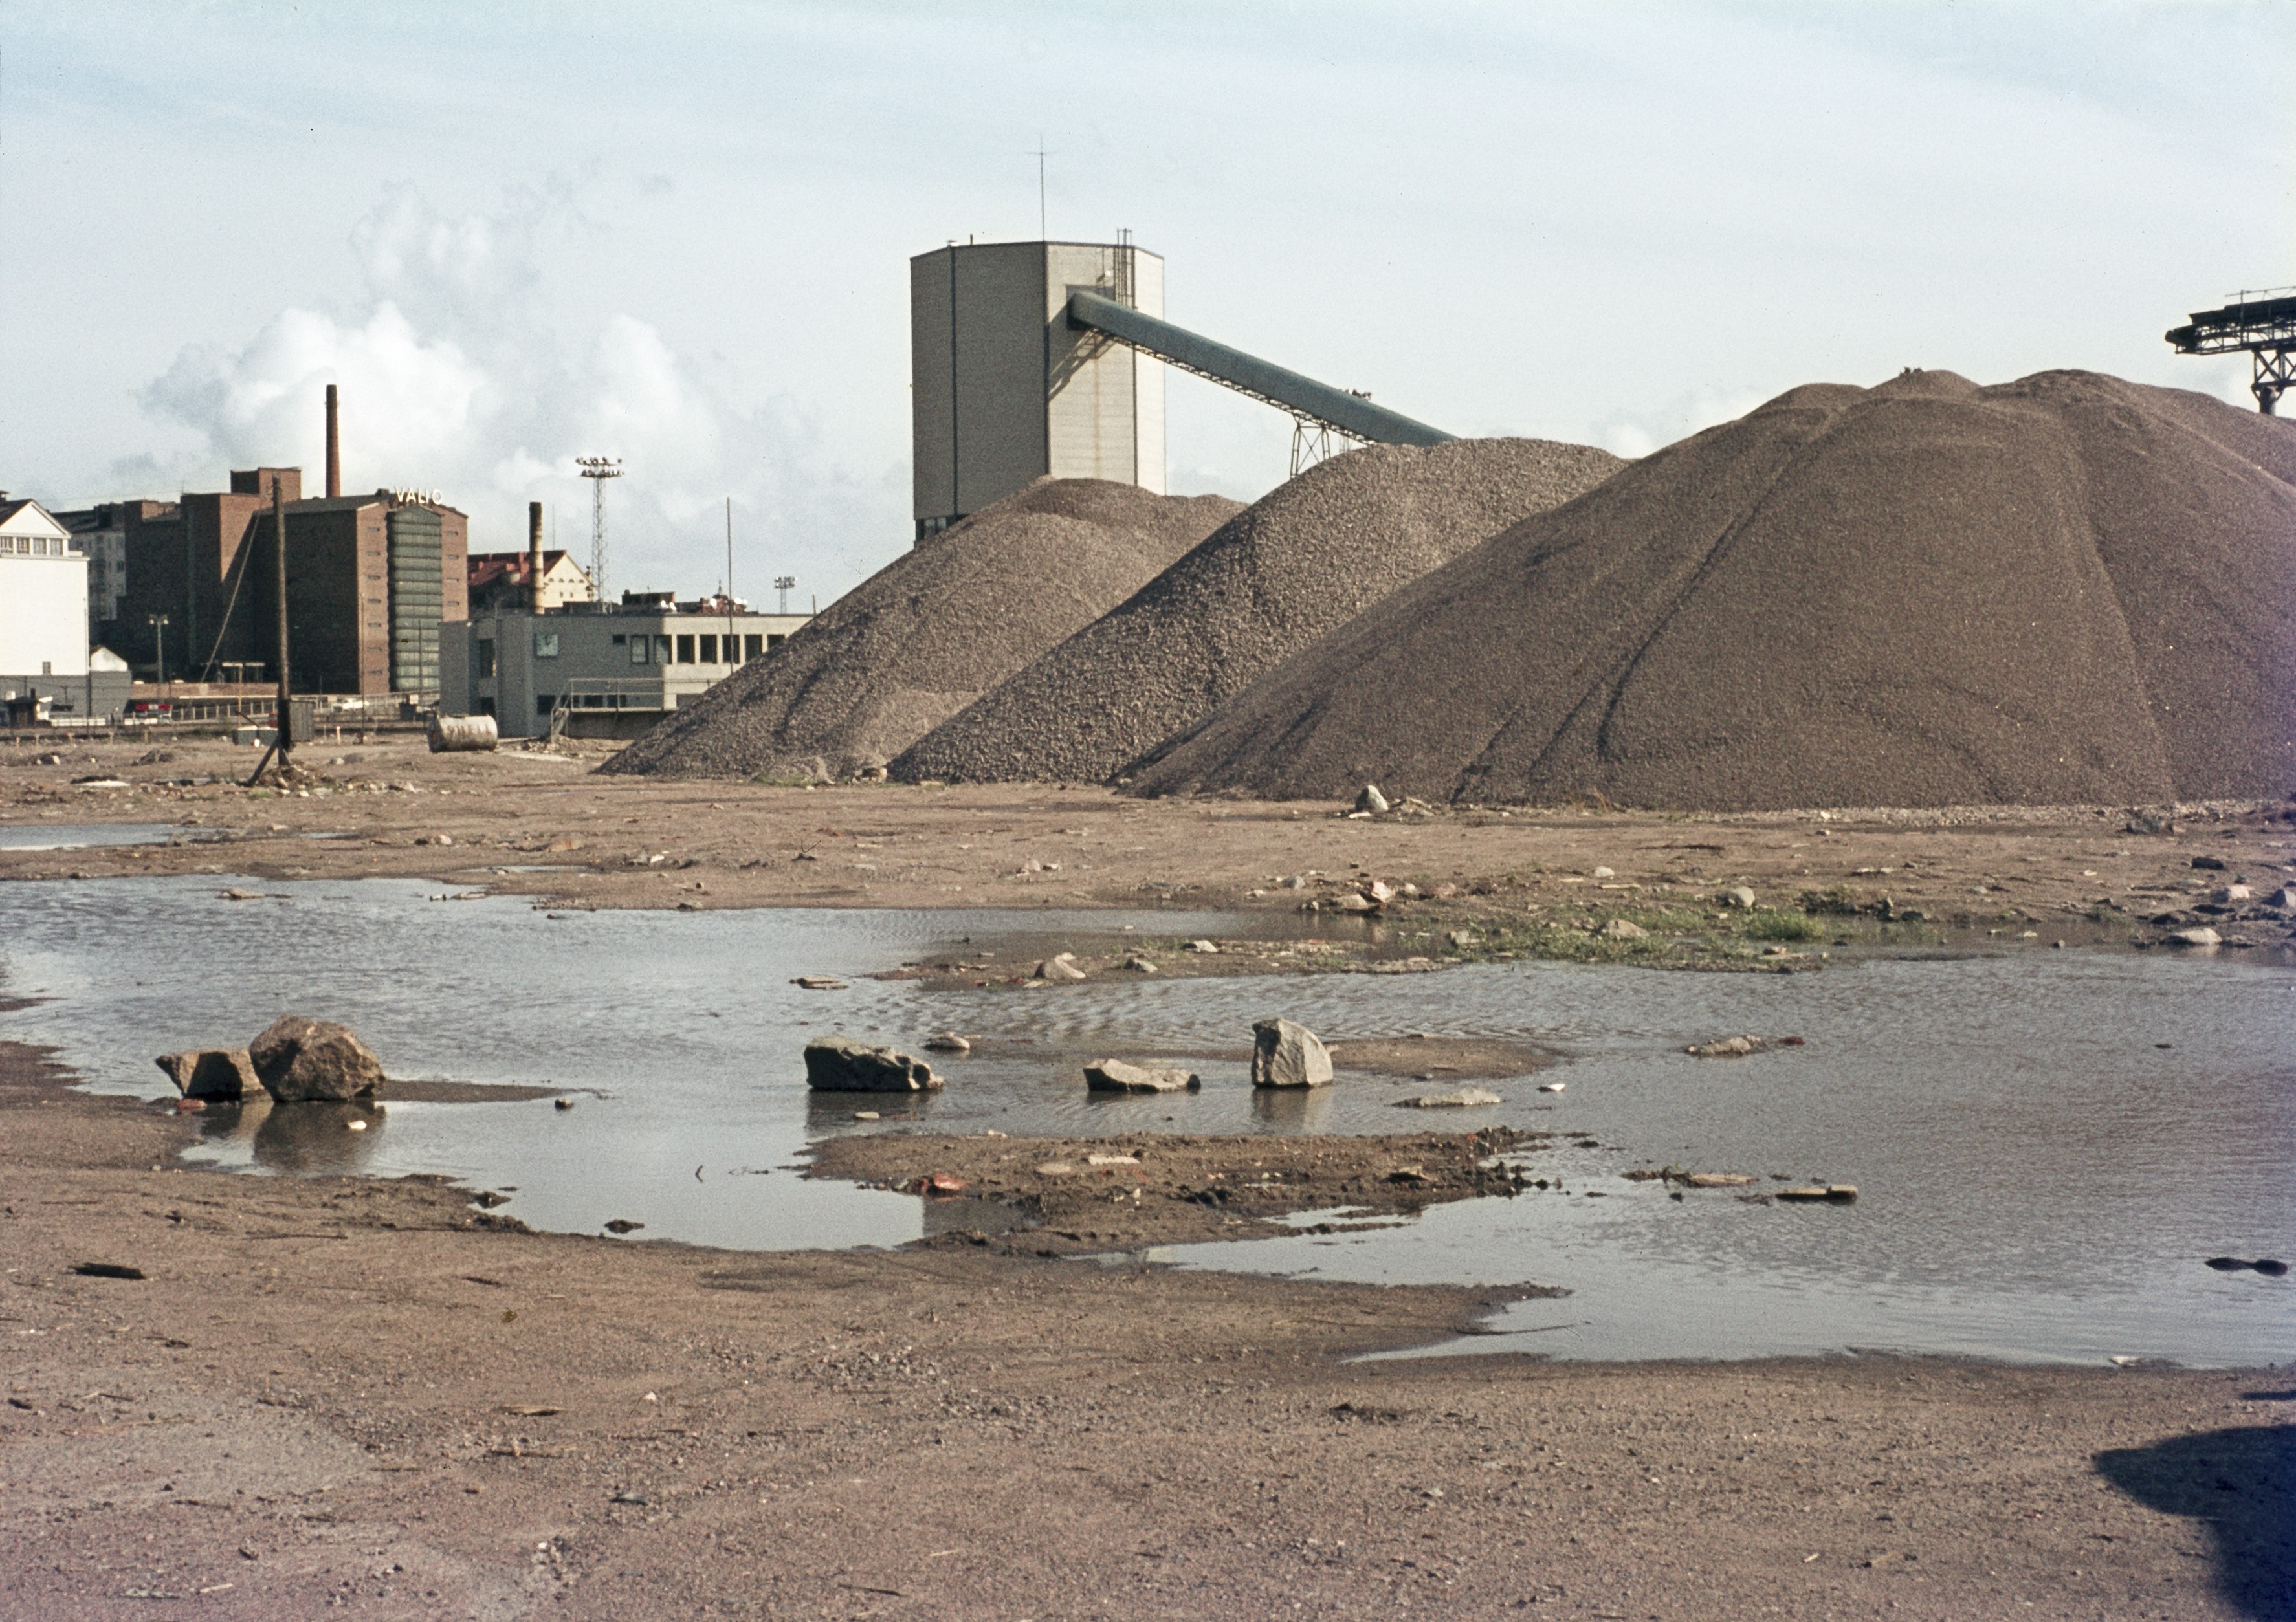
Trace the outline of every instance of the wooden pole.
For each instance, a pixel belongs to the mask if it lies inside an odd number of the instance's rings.
[[[283,769],[289,759],[291,744],[289,710],[291,697],[286,554],[287,528],[283,498],[283,481],[275,479],[273,511],[275,536],[275,586],[276,603],[277,707],[275,731],[278,758]]]

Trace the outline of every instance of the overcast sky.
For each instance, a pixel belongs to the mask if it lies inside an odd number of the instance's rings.
[[[906,258],[951,240],[1035,238],[1041,136],[1054,236],[1106,241],[1122,225],[1167,259],[1169,318],[1460,434],[1539,434],[1640,454],[1810,380],[1876,383],[1910,364],[2000,381],[2050,367],[2087,367],[2250,403],[2244,361],[2176,357],[2161,332],[2242,288],[2296,283],[2296,4],[148,4],[0,0],[0,312],[12,385],[0,397],[0,485],[57,505],[220,487],[228,467],[299,463],[318,485],[323,384],[343,385],[347,487],[432,487],[471,514],[474,550],[522,545],[524,503],[550,503],[559,539],[587,556],[588,504],[570,459],[617,455],[611,586],[708,590],[724,576],[724,499],[734,499],[737,590],[758,599],[779,572],[827,601],[909,544]],[[1253,499],[1284,476],[1289,419],[1194,379],[1169,387],[1170,486]]]

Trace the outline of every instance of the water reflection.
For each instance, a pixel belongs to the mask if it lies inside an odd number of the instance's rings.
[[[374,1153],[385,1119],[385,1109],[370,1100],[241,1106],[242,1115],[253,1109],[262,1115],[252,1134],[252,1155],[256,1165],[275,1172],[301,1175],[341,1175],[363,1170]]]
[[[1329,1086],[1313,1087],[1253,1087],[1250,1112],[1261,1129],[1291,1132],[1311,1132],[1328,1129],[1333,1107],[1334,1090]]]

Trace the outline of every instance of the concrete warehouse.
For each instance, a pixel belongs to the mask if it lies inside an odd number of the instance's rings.
[[[491,714],[504,737],[542,736],[553,731],[554,717],[571,736],[634,738],[748,662],[764,657],[808,622],[809,615],[760,615],[720,597],[678,604],[668,594],[629,593],[619,604],[577,603],[539,613],[504,609],[447,627],[442,645],[440,709],[447,714]]]
[[[91,650],[87,618],[89,561],[66,526],[33,500],[0,501],[0,699],[6,706],[0,717],[12,725],[70,717],[116,716],[127,697],[128,682],[121,662],[102,649]]]

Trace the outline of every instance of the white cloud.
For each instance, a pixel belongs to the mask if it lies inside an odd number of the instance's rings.
[[[436,211],[413,187],[393,186],[350,234],[371,299],[342,318],[302,307],[283,310],[241,348],[189,348],[141,397],[147,411],[190,428],[206,440],[207,465],[301,464],[309,491],[320,487],[324,385],[340,386],[345,488],[433,487],[472,514],[474,550],[521,545],[528,500],[556,507],[555,535],[587,561],[590,492],[573,465],[578,455],[619,457],[627,473],[610,488],[610,589],[657,586],[691,592],[714,586],[724,575],[724,503],[732,496],[750,565],[742,590],[775,573],[797,572],[833,594],[856,578],[850,538],[858,531],[883,543],[904,530],[905,469],[863,476],[839,465],[811,411],[784,397],[746,406],[731,397],[741,373],[718,357],[704,375],[650,323],[627,312],[559,324],[548,318],[553,256],[596,231],[570,187],[512,191],[498,211],[453,217]]]

